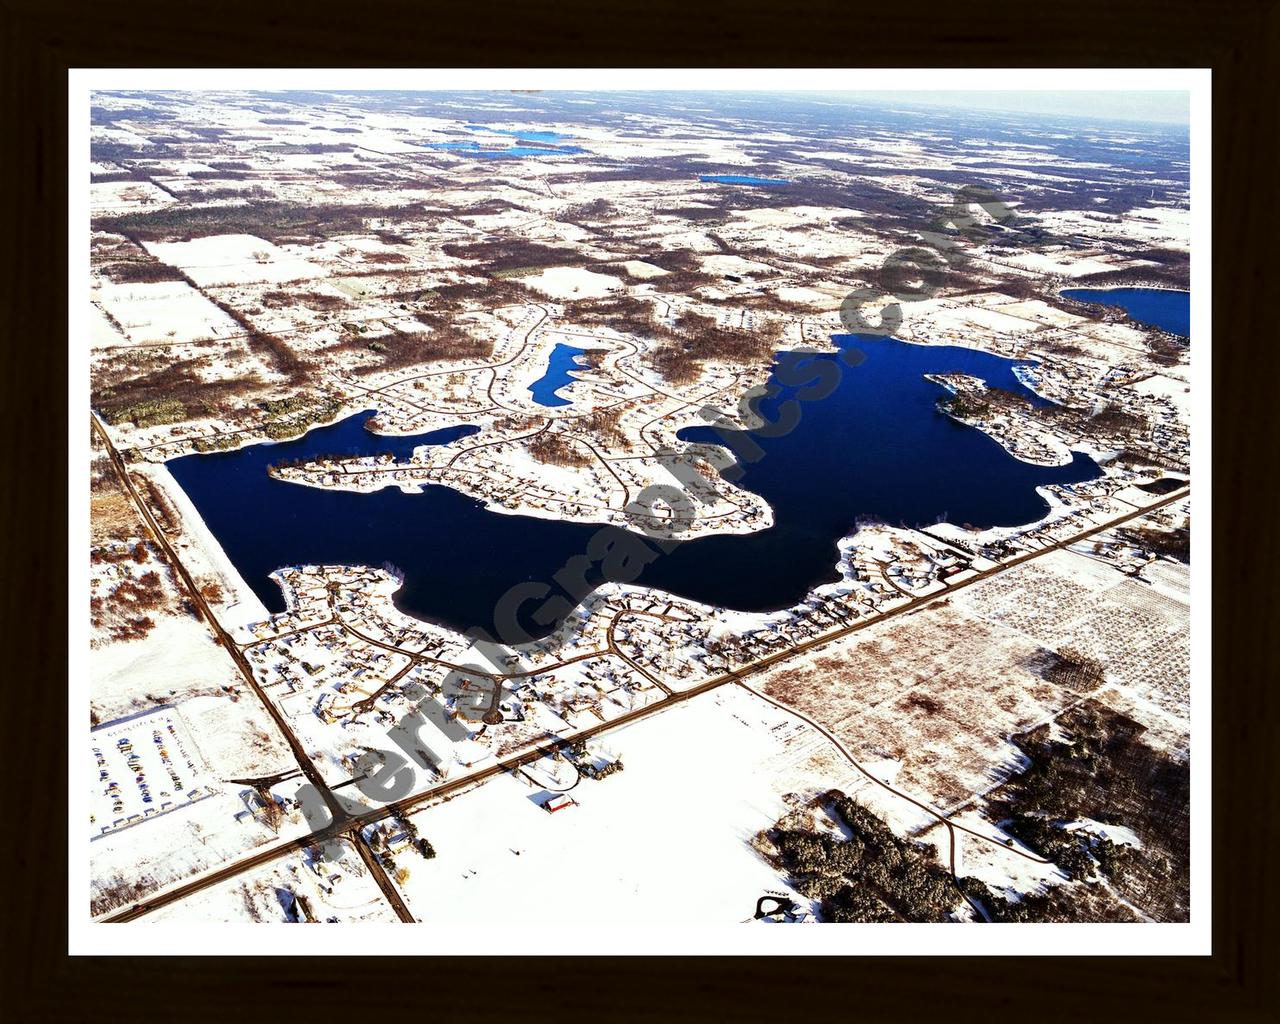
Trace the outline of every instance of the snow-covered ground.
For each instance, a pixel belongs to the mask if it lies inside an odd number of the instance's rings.
[[[1164,398],[1171,402],[1183,416],[1189,418],[1191,409],[1191,389],[1184,381],[1168,376],[1158,374],[1146,378],[1131,385],[1132,389],[1142,394]]]
[[[164,465],[147,464],[136,466],[134,472],[151,478],[162,491],[182,520],[182,531],[175,543],[181,558],[196,574],[209,573],[215,577],[223,593],[223,600],[210,602],[222,626],[232,632],[244,623],[263,621],[269,614],[259,598],[248,585],[207,526],[187,494]]]
[[[643,279],[649,279],[667,275],[669,272],[648,262],[637,260],[627,260],[620,264],[632,277]]]
[[[612,127],[552,121],[586,152],[492,161],[429,147],[471,131],[446,104],[438,115],[228,95],[187,98],[188,118],[149,118],[150,100],[105,96],[95,177],[89,193],[96,216],[164,212],[142,236],[148,253],[194,282],[114,284],[144,275],[124,221],[95,236],[90,332],[95,388],[110,394],[168,363],[234,397],[180,423],[111,426],[117,448],[142,450],[130,471],[168,495],[165,529],[223,625],[243,640],[257,622],[250,662],[312,762],[336,782],[413,699],[397,680],[429,687],[460,654],[460,639],[392,614],[392,581],[337,567],[282,572],[281,587],[305,590],[285,616],[269,617],[163,467],[146,465],[190,450],[196,439],[231,445],[262,440],[264,399],[305,393],[322,408],[376,408],[380,430],[401,436],[465,421],[487,436],[427,449],[405,466],[328,465],[308,484],[369,488],[450,485],[509,515],[616,522],[629,496],[671,474],[648,463],[703,404],[730,409],[769,369],[708,359],[689,382],[656,368],[649,316],[676,333],[683,313],[827,348],[843,297],[877,276],[901,240],[877,203],[850,210],[861,190],[944,206],[954,189],[927,171],[970,172],[1051,203],[1011,203],[1060,244],[972,246],[969,276],[926,302],[902,302],[902,339],[1036,359],[1035,389],[1061,405],[1089,410],[1115,398],[1150,416],[1162,466],[1184,457],[1188,365],[1152,360],[1147,332],[1057,309],[1052,293],[1067,278],[1148,267],[1160,248],[1187,248],[1190,220],[1177,161],[1132,210],[1085,192],[1073,211],[1051,195],[1137,176],[1084,143],[1144,149],[1138,129],[1083,139],[1026,131],[1025,142],[867,128],[835,137],[732,119],[714,125],[677,104],[666,118],[636,112]],[[560,760],[498,777],[413,816],[440,856],[401,855],[405,899],[425,922],[709,922],[746,920],[759,894],[787,886],[749,844],[757,832],[825,788],[842,788],[907,835],[931,819],[888,786],[940,807],[965,807],[963,822],[998,841],[961,837],[958,868],[1026,892],[1058,876],[1008,848],[971,800],[1018,760],[1009,734],[1049,718],[1071,699],[1040,676],[1043,658],[1069,643],[1107,660],[1108,684],[1097,697],[1139,720],[1169,750],[1187,747],[1187,567],[1116,541],[1101,552],[1063,551],[965,587],[977,574],[1154,502],[1143,476],[1107,462],[1106,442],[1032,436],[1016,416],[996,422],[977,425],[1024,457],[1084,451],[1107,465],[1104,481],[1042,491],[1051,508],[1041,524],[975,533],[943,524],[921,531],[866,527],[840,545],[840,579],[780,613],[746,616],[632,588],[609,587],[562,651],[541,651],[511,693],[473,680],[432,698],[461,736],[435,737],[450,777],[721,678],[721,685],[597,738],[626,769],[594,782]],[[118,906],[307,829],[288,799],[300,783],[289,747],[202,621],[170,612],[142,639],[99,644],[90,665],[98,753],[90,757],[97,829],[91,860],[98,907]],[[295,920],[304,895],[319,920],[388,920],[389,911],[351,849],[336,880],[293,854],[166,908],[153,920]],[[592,354],[561,411],[534,405],[527,392],[554,344],[573,339]],[[858,773],[818,731],[721,674],[798,645],[751,683],[808,715],[849,746],[868,774]],[[471,335],[485,356],[407,365],[393,348],[448,329]],[[707,504],[706,532],[744,533],[771,525],[768,506],[723,484],[737,510]],[[758,209],[743,189],[698,181],[700,169],[735,167],[793,183],[801,199],[772,191]],[[807,642],[954,586],[931,607],[812,648]],[[531,242],[528,277],[494,275],[483,246]],[[304,211],[296,232],[254,220],[257,198]],[[173,206],[233,210],[213,237],[201,216],[186,230]],[[511,96],[480,121],[526,130]],[[607,296],[631,299],[638,326],[609,315]],[[640,161],[670,161],[673,172],[650,181]],[[150,816],[139,780],[171,807]],[[440,664],[411,666],[405,653],[433,652]],[[552,815],[541,804],[561,788],[567,805]],[[698,268],[717,279],[674,289]],[[269,788],[286,812],[253,801]],[[477,717],[491,695],[500,723]],[[331,231],[333,206],[355,211]],[[527,442],[545,427],[541,454]]]
[[[361,923],[393,923],[398,920],[356,852],[344,840],[342,856],[319,863],[304,853],[287,856],[201,891],[158,910],[142,919],[146,923],[293,923],[302,919],[322,922]]]
[[[95,298],[120,326],[130,342],[135,344],[158,343],[186,343],[215,338],[225,338],[243,331],[234,321],[208,299],[183,281],[166,281],[156,283],[104,284],[94,292]]]
[[[600,274],[580,268],[566,267],[554,267],[545,269],[536,275],[522,277],[523,283],[552,298],[562,299],[573,298],[598,298],[619,290],[622,286],[618,278],[608,275]]]
[[[103,723],[163,703],[216,692],[223,687],[241,681],[231,661],[214,641],[206,626],[190,615],[160,615],[148,635],[140,639],[105,643],[94,649],[89,663],[92,707]]]
[[[554,794],[520,775],[504,775],[472,791],[414,815],[413,820],[438,853],[436,859],[400,858],[411,873],[401,889],[414,915],[427,923],[532,922],[553,918],[566,923],[674,924],[686,918],[705,923],[730,923],[751,919],[757,898],[767,891],[790,891],[785,881],[750,846],[751,838],[786,812],[788,792],[808,797],[828,788],[855,789],[861,784],[824,738],[790,715],[737,688],[723,687],[610,734],[608,744],[625,769],[596,782],[585,778],[567,793],[574,804],[551,814],[540,805]]]
[[[272,243],[252,235],[234,234],[196,238],[189,241],[168,243],[150,242],[144,243],[147,250],[160,261],[180,268],[201,287],[258,282],[282,282],[327,276],[326,270],[297,256],[290,255]]]
[[[94,214],[118,214],[163,208],[176,202],[175,198],[150,181],[115,181],[93,183],[90,187],[90,205]]]

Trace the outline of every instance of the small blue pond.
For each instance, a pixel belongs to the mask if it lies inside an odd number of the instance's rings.
[[[560,343],[555,346],[550,355],[546,374],[528,388],[536,403],[546,407],[557,407],[571,404],[569,399],[562,397],[556,393],[559,389],[571,384],[574,379],[571,372],[581,367],[580,360],[584,357],[581,348],[565,343]]]

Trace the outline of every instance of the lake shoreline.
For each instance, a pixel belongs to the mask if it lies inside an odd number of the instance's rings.
[[[645,562],[628,582],[702,603],[751,611],[784,609],[817,587],[834,581],[840,543],[860,522],[875,521],[915,528],[945,519],[963,526],[1024,526],[1049,512],[1041,487],[1095,479],[1102,470],[1082,452],[1062,466],[1044,467],[1019,459],[983,429],[959,423],[936,408],[942,389],[928,379],[929,370],[944,367],[1035,397],[1011,370],[1028,362],[961,347],[922,345],[875,337],[834,335],[831,353],[801,354],[801,363],[836,363],[843,368],[838,386],[820,401],[797,398],[805,388],[781,385],[754,410],[766,424],[781,422],[781,403],[802,401],[802,417],[784,434],[767,425],[744,432],[769,455],[746,463],[732,485],[773,511],[773,523],[702,518],[708,530]],[[596,517],[539,516],[518,506],[495,509],[448,482],[413,480],[414,462],[400,469],[376,456],[393,445],[390,435],[371,435],[357,416],[277,449],[249,448],[175,460],[170,469],[244,578],[269,610],[280,609],[278,589],[267,577],[282,566],[310,564],[399,565],[407,575],[399,606],[409,615],[462,629],[488,621],[505,593],[528,581],[555,583],[564,566],[581,563],[605,525]],[[728,458],[735,438],[702,425],[683,427],[675,435],[683,442],[711,442]],[[594,585],[625,571],[589,560],[587,581]],[[292,460],[283,476],[318,474],[310,487],[266,472],[269,465]],[[839,351],[853,346],[867,355],[856,367],[844,367]],[[401,460],[423,445],[425,434],[400,438]],[[611,513],[619,543],[632,524]],[[388,486],[364,488],[359,468],[376,480]],[[356,456],[347,466],[323,461],[346,453]],[[636,544],[654,545],[637,534]]]
[[[1116,285],[1105,287],[1070,287],[1059,290],[1058,295],[1068,302],[1120,311],[1129,322],[1190,341],[1190,290],[1162,287],[1151,287],[1135,285]]]

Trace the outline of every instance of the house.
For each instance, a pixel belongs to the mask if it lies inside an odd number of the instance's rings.
[[[576,805],[576,802],[566,794],[561,793],[553,795],[543,802],[542,807],[549,813],[553,813]]]

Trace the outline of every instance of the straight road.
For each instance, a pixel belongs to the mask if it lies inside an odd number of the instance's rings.
[[[289,745],[298,767],[322,798],[335,824],[342,824],[350,817],[286,722],[283,716],[259,685],[248,662],[239,646],[220,623],[164,533],[156,522],[150,508],[138,492],[124,463],[106,431],[96,416],[91,416],[92,427],[99,437],[111,461],[114,470],[154,540],[187,590],[191,599],[213,632],[217,641],[229,655],[247,684],[257,697]],[[371,854],[366,861],[375,880],[385,893],[393,888],[381,866]],[[366,851],[363,837],[358,830],[348,830],[354,844],[364,857]],[[403,905],[391,904],[401,913]]]

